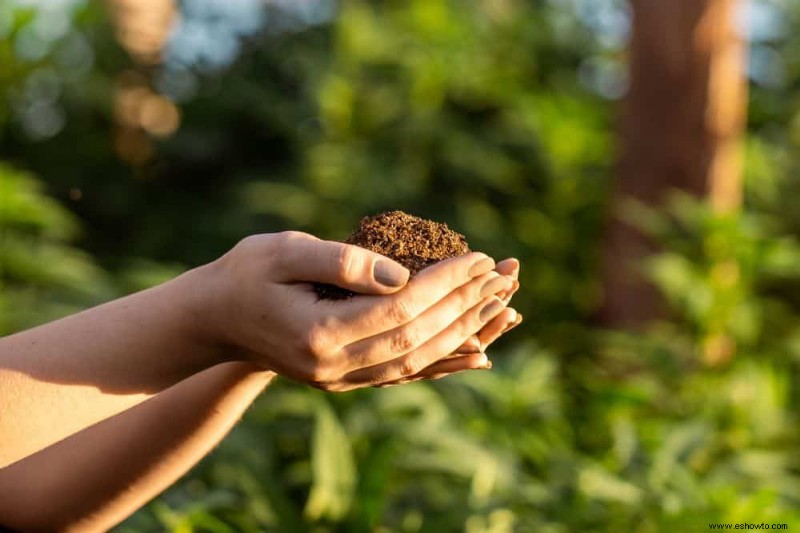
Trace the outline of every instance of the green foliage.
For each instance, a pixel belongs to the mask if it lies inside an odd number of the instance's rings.
[[[672,319],[672,325],[693,333],[693,342],[704,346],[708,357],[730,357],[737,344],[741,349],[773,353],[791,353],[792,338],[797,322],[796,308],[779,295],[771,294],[771,287],[795,283],[800,279],[800,245],[792,235],[780,235],[778,221],[774,216],[744,212],[718,216],[697,200],[685,195],[674,194],[663,210],[658,211],[631,204],[628,218],[665,246],[666,250],[648,259],[644,267],[678,314]]]
[[[105,274],[92,260],[87,253],[69,245],[69,240],[75,237],[77,230],[77,221],[71,213],[43,193],[40,184],[30,175],[17,171],[6,165],[0,165],[0,333],[6,334],[77,311],[88,304],[108,298],[113,294]]]
[[[312,477],[313,481],[304,513],[307,518],[314,521],[326,518],[336,521],[345,516],[352,505],[356,477],[350,441],[347,432],[342,426],[334,412],[324,399],[320,399],[316,408],[316,418],[312,440],[311,454],[312,460]]]

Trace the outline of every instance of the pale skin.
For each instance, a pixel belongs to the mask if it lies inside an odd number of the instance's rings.
[[[0,340],[0,524],[23,531],[103,531],[118,523],[179,478],[219,442],[277,373],[328,391],[344,391],[367,386],[387,386],[490,366],[483,350],[522,318],[506,304],[517,287],[517,260],[495,261],[476,252],[431,266],[409,281],[407,271],[388,259],[353,246],[320,240],[306,234],[288,232],[248,237],[222,258],[163,285]],[[361,294],[347,301],[319,301],[307,281],[331,282]],[[386,269],[394,269],[393,283],[386,284]]]

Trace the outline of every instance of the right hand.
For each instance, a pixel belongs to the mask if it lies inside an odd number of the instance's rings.
[[[227,254],[206,268],[209,300],[203,315],[216,339],[237,348],[243,358],[275,372],[325,390],[340,391],[392,382],[415,375],[455,350],[505,309],[505,304],[495,294],[507,294],[514,280],[494,272],[495,262],[483,253],[473,253],[440,262],[420,272],[411,281],[405,268],[383,256],[356,246],[323,240],[297,231],[251,236],[243,240]],[[360,294],[347,300],[319,300],[310,281],[334,284]],[[481,354],[475,354],[473,364],[479,363]]]
[[[498,274],[507,276],[512,280],[512,284],[508,290],[497,294],[507,307],[466,341],[452,354],[434,363],[417,374],[394,381],[376,385],[380,387],[387,387],[405,384],[421,380],[436,380],[465,370],[482,369],[492,369],[492,363],[485,353],[489,345],[522,322],[523,316],[513,308],[507,305],[520,286],[518,279],[520,265],[518,260],[511,258],[496,263],[495,270]]]

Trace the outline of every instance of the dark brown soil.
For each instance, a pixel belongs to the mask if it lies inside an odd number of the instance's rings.
[[[398,211],[391,211],[372,216],[364,217],[360,222],[359,226],[344,242],[362,247],[389,257],[408,268],[413,276],[423,269],[439,261],[469,253],[470,249],[464,236],[449,229],[446,224],[423,219]],[[354,296],[353,292],[331,285],[316,283],[313,287],[321,299],[342,299]]]

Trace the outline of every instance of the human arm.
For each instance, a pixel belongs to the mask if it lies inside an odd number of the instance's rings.
[[[98,423],[0,471],[0,523],[24,530],[102,530],[121,519],[172,483],[214,446],[232,426],[246,407],[267,383],[272,374],[251,363],[229,363],[215,366],[163,391],[151,399],[118,415]],[[482,364],[483,354],[472,354],[448,361],[435,362],[418,372],[415,377],[438,377],[442,372],[476,368]],[[411,334],[407,327],[387,339],[393,339],[426,338],[424,333]],[[460,301],[461,308],[468,308],[470,301],[462,291],[451,291]],[[497,276],[488,276],[494,288],[509,289],[509,283],[497,283]],[[328,278],[330,282],[351,286],[352,281]],[[490,330],[503,313],[483,327]],[[499,263],[496,270],[508,274],[503,263]],[[214,284],[206,276],[204,286],[211,288]],[[449,268],[442,272],[451,275],[455,269]],[[377,335],[377,343],[381,347],[381,336]],[[473,331],[461,324],[464,332]],[[472,299],[481,299],[478,292]],[[364,308],[375,312],[371,305]]]
[[[219,362],[223,355],[194,328],[192,299],[198,296],[194,287],[201,281],[202,271],[190,272],[165,284],[105,304],[42,326],[0,339],[0,441],[0,467],[6,466],[89,426],[134,406],[178,382]]]
[[[0,524],[19,531],[77,531],[84,532],[107,531],[170,485],[210,451],[230,430],[245,410],[275,375],[249,363],[233,362],[218,365],[186,379],[131,409],[89,427],[12,465],[0,470]]]
[[[0,470],[0,523],[17,531],[78,531],[82,532],[105,531],[122,521],[181,477],[223,439],[251,403],[273,379],[275,374],[248,363],[233,362],[218,365],[188,378],[125,412],[102,421],[9,466]],[[444,375],[446,368],[437,367],[438,363],[416,375],[414,379],[438,378]],[[469,354],[455,368],[459,370],[481,365],[480,354]],[[484,329],[503,325],[494,321]]]
[[[19,531],[104,531],[121,521],[173,483],[208,453],[230,430],[245,410],[274,377],[274,373],[262,370],[253,364],[236,362],[218,365],[188,378],[135,407],[85,429],[0,471],[0,523]],[[443,370],[435,364],[417,375],[415,379],[441,377]],[[480,354],[464,355],[471,363],[460,362],[457,368],[480,366]],[[492,320],[484,329],[503,325]]]
[[[502,310],[492,293],[507,290],[510,282],[492,271],[494,261],[479,253],[433,265],[408,282],[408,272],[401,272],[394,286],[379,283],[380,267],[397,264],[363,249],[292,232],[247,238],[221,259],[160,286],[0,340],[0,469],[80,430],[130,408],[187,377],[225,361],[247,361],[328,390],[345,390],[415,375],[457,347]],[[335,283],[365,294],[344,302],[319,302],[306,280]],[[475,367],[476,356],[462,360],[464,368]],[[482,312],[491,303],[490,313]]]

